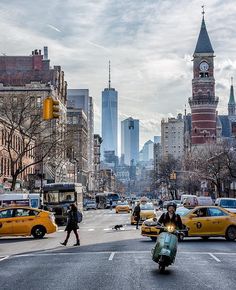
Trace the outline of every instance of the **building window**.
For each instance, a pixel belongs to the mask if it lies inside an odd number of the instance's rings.
[[[41,106],[41,97],[37,97],[37,103],[36,104],[37,108],[40,108]]]

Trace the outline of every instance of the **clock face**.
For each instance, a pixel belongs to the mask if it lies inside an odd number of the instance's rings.
[[[203,71],[207,71],[209,68],[209,66],[207,62],[203,61],[204,62],[201,62],[200,66],[200,70]]]

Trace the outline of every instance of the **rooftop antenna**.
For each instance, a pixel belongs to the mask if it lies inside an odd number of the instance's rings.
[[[233,77],[231,77],[231,86],[233,86]]]
[[[109,86],[108,86],[110,90],[111,86],[111,76],[110,63],[110,59],[109,62]]]
[[[206,6],[202,5],[201,8],[202,6],[202,13],[204,19],[204,17],[205,12],[204,7]]]

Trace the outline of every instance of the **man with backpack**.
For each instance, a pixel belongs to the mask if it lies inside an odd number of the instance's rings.
[[[80,245],[80,241],[78,233],[77,229],[78,230],[79,228],[78,223],[82,221],[82,214],[77,208],[75,204],[71,204],[70,207],[70,208],[67,213],[67,224],[65,230],[66,232],[67,230],[67,235],[65,241],[61,243],[62,245],[66,246],[69,239],[70,235],[73,230],[74,233],[76,238],[76,242],[74,245],[74,246],[78,246]]]

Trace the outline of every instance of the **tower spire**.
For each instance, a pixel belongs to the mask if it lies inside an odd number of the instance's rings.
[[[233,81],[233,77],[231,77],[231,81],[230,94],[229,104],[234,105],[235,105],[234,92]]]
[[[214,53],[214,51],[212,47],[210,39],[207,31],[204,16],[205,14],[204,5],[202,5],[202,16],[203,14],[201,25],[199,36],[198,38],[196,47],[194,53]]]
[[[228,105],[228,115],[231,116],[235,116],[236,111],[236,107],[234,95],[233,77],[231,77],[230,95]]]
[[[108,87],[110,90],[111,86],[111,74],[110,63],[110,59],[109,61],[109,80]]]

